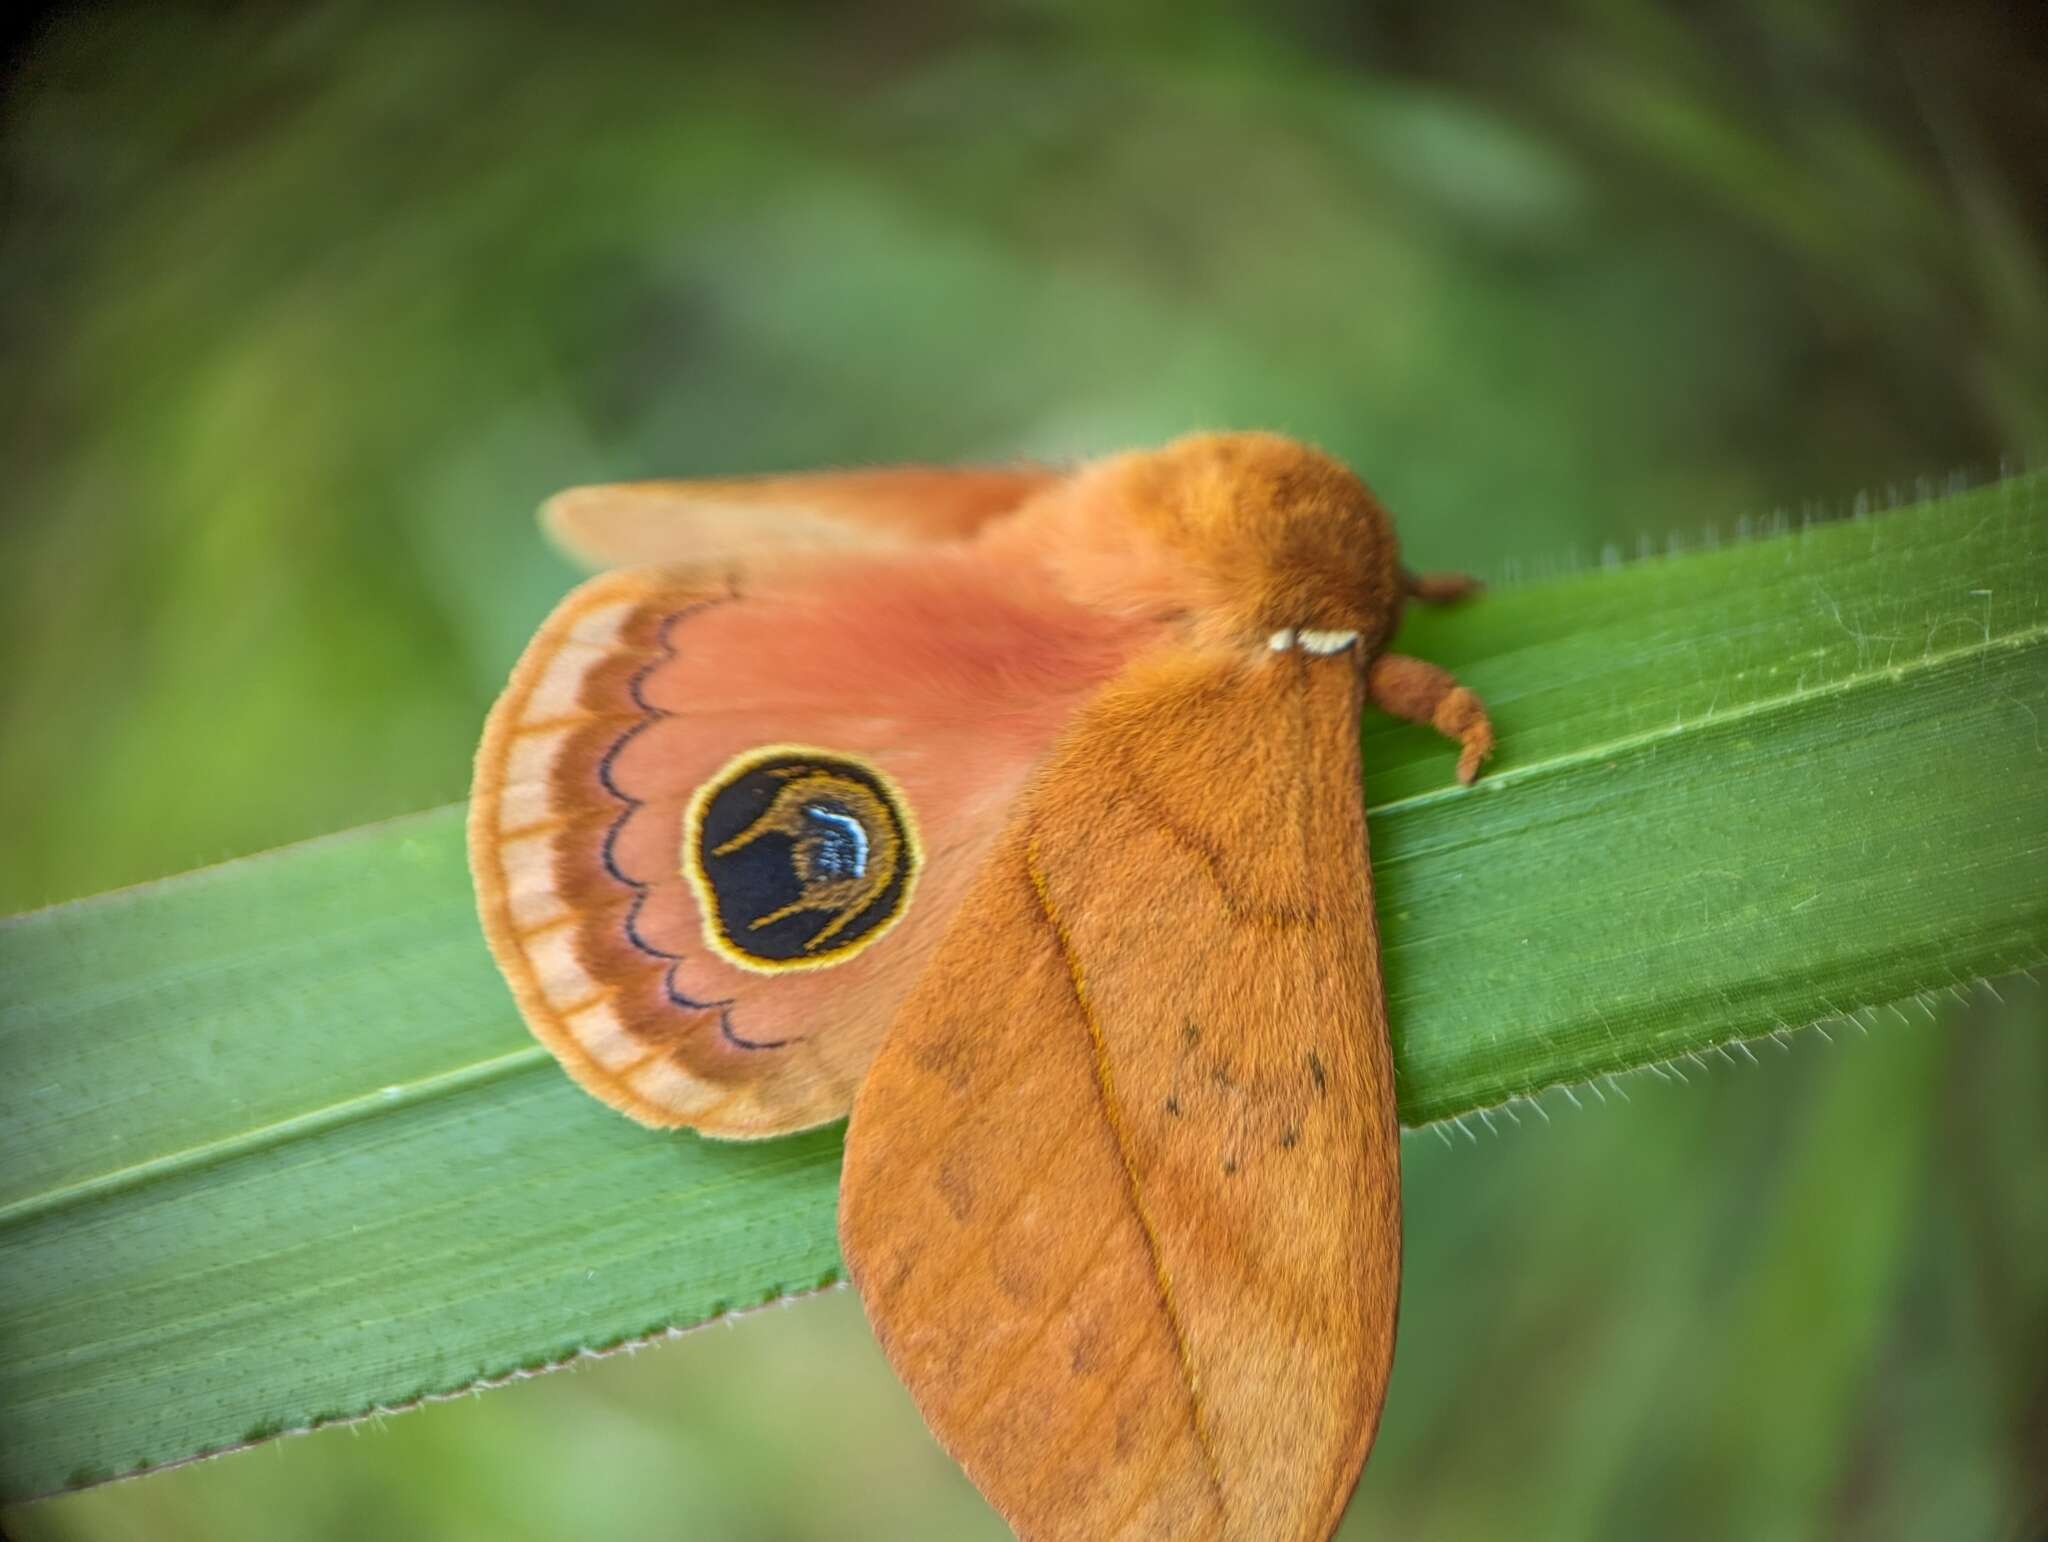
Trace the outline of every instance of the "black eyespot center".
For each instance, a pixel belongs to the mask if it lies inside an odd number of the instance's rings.
[[[742,967],[764,972],[841,962],[880,938],[905,910],[922,856],[902,793],[879,768],[848,754],[781,746],[735,758],[697,791],[686,826],[682,865],[704,913],[706,937],[719,953]]]

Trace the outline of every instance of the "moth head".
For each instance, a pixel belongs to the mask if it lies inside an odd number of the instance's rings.
[[[1163,619],[1182,618],[1202,642],[1291,648],[1307,632],[1312,652],[1353,651],[1363,660],[1381,651],[1399,621],[1404,593],[1396,541],[1385,509],[1355,473],[1317,449],[1277,434],[1250,432],[1190,435],[1159,450],[1102,461],[1078,479],[1057,550],[1068,589],[1087,603]]]

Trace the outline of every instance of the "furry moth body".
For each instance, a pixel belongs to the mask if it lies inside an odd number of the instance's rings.
[[[583,489],[549,505],[556,536],[609,571],[568,597],[532,641],[486,726],[472,799],[469,846],[485,933],[530,1027],[588,1090],[645,1123],[751,1139],[851,1115],[841,1193],[841,1245],[877,1336],[939,1439],[1024,1537],[1325,1537],[1340,1518],[1372,1441],[1391,1363],[1400,1256],[1398,1130],[1365,836],[1356,723],[1366,699],[1457,740],[1459,780],[1471,782],[1493,741],[1478,700],[1437,667],[1385,651],[1405,602],[1459,599],[1467,581],[1403,571],[1387,516],[1362,482],[1319,451],[1274,435],[1228,433],[1060,470],[891,470]]]

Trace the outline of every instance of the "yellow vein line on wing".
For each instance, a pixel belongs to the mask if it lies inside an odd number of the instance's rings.
[[[1037,842],[1028,840],[1025,855],[1026,871],[1044,918],[1053,933],[1092,1044],[1100,1099],[1123,1165],[1129,1201],[1147,1247],[1168,1326],[1174,1340],[1189,1401],[1191,1425],[1214,1493],[1220,1517],[1226,1513],[1220,1471],[1209,1439],[1193,1361],[1157,1232],[1144,1204],[1127,1128],[1114,1086],[1110,1057],[1085,977],[1066,928],[1057,911],[1039,862]]]

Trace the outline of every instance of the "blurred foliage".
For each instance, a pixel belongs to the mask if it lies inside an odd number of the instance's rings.
[[[34,905],[460,796],[477,722],[523,636],[570,578],[527,517],[540,496],[574,481],[900,459],[1083,453],[1200,425],[1269,425],[1316,439],[1361,467],[1396,509],[1416,561],[1509,575],[1817,500],[1831,503],[2048,449],[2048,122],[2042,37],[2023,8],[1732,0],[1677,16],[1630,0],[1394,7],[861,2],[714,9],[322,6],[250,13],[144,5],[59,12],[18,47],[0,110],[0,446],[0,788],[12,807],[0,907]],[[2015,1537],[2048,1514],[2048,1257],[2042,996],[2007,992],[2012,1005],[1792,1057],[1455,1153],[1411,1139],[1410,1273],[1390,1420],[1356,1510],[1397,1535]],[[601,1368],[7,1515],[26,1537],[966,1535],[990,1523],[923,1436],[843,1296]]]

